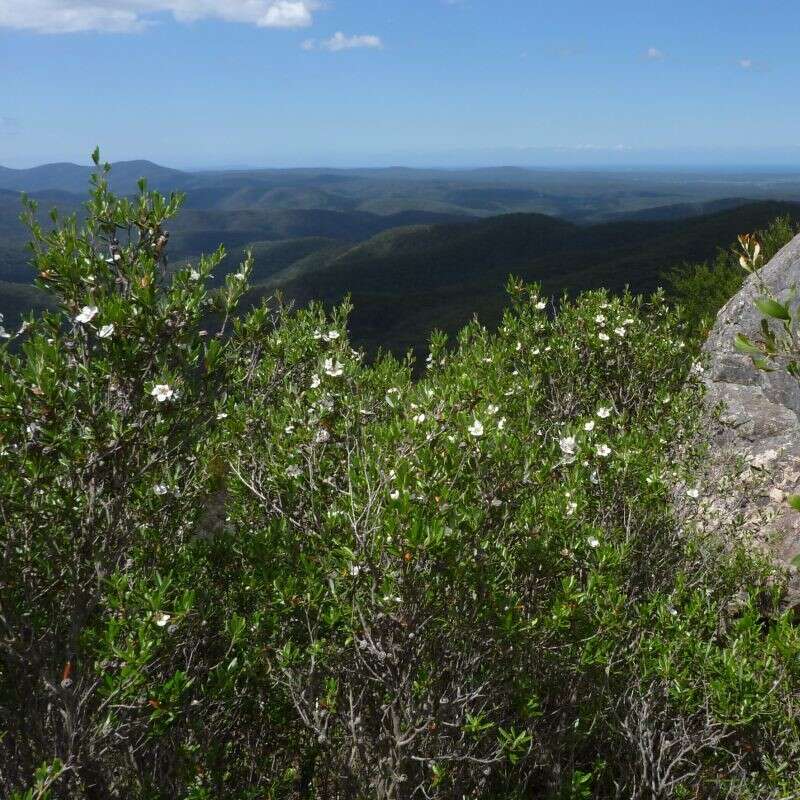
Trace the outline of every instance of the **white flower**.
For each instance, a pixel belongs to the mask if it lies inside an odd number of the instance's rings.
[[[601,314],[597,314],[595,318],[595,322],[601,325],[605,324],[606,320],[605,316]]]
[[[155,385],[151,391],[151,396],[155,397],[159,403],[171,400],[174,395],[174,391],[168,384],[158,384],[160,385]]]
[[[163,484],[158,484],[154,486],[153,490],[156,495],[161,496],[167,494],[169,490],[167,486]]]
[[[0,338],[4,338],[8,339],[11,338],[11,334],[6,331],[3,325],[0,325]]]
[[[319,329],[318,329],[314,331],[313,336],[314,339],[317,340],[321,339],[323,335]]]
[[[311,376],[310,388],[314,389],[320,386],[321,380],[319,375],[315,374]]]
[[[587,541],[587,542],[591,548],[595,549],[600,546],[600,542],[598,539],[594,537],[590,537]]]
[[[324,428],[320,428],[315,437],[315,443],[322,444],[328,442],[330,438],[330,434],[328,430]]]
[[[162,612],[158,612],[154,617],[155,624],[160,627],[165,627],[171,619],[170,615]]]
[[[604,419],[609,417],[611,413],[611,409],[604,407],[599,407],[596,412],[598,417]]]
[[[590,475],[589,478],[591,483],[595,485],[599,483],[599,478],[598,474],[596,470],[593,470]]]
[[[598,339],[605,342],[609,341],[610,337],[605,333],[601,331],[598,335]]]
[[[422,423],[425,421],[426,417],[425,413],[421,413],[413,417],[413,421],[416,423]]]
[[[330,330],[327,334],[327,339],[328,341],[332,341],[337,339],[340,338],[340,333],[336,330]]]
[[[396,489],[390,492],[390,499],[395,500],[399,499],[400,494],[399,490]]]
[[[546,302],[544,301],[538,301],[540,302],[536,303],[535,308],[538,310],[544,310],[546,307]]]
[[[504,417],[499,420],[498,421],[497,426],[498,430],[503,430],[505,427],[507,421],[505,417]]]
[[[293,465],[287,468],[286,473],[287,477],[294,479],[299,477],[303,474],[301,469],[297,465]]]
[[[332,377],[340,377],[343,373],[343,365],[338,360],[326,359],[325,362],[324,367],[326,374]]]
[[[75,321],[79,323],[84,324],[91,322],[94,317],[100,312],[97,306],[84,306],[79,314],[75,317]]]
[[[237,273],[232,276],[236,280],[243,281],[246,279],[246,275],[243,273]]]
[[[704,368],[702,363],[698,361],[692,365],[691,372],[695,374],[704,374]]]
[[[499,410],[499,406],[492,404],[490,404],[487,408],[487,413],[491,415],[495,415]]]
[[[470,434],[475,437],[479,437],[483,435],[484,431],[484,427],[480,420],[475,419],[472,425],[468,429]]]
[[[590,432],[594,429],[595,425],[595,421],[591,420],[587,422],[586,422],[583,427],[586,432]]]
[[[292,434],[295,430],[295,426],[291,424],[290,424],[286,426],[284,430],[286,434]]]
[[[191,269],[189,276],[192,281],[196,281],[200,280],[201,275],[200,275],[199,271],[195,270],[196,269]]]
[[[567,515],[570,516],[574,515],[578,507],[576,502],[570,501],[567,505]]]
[[[113,323],[105,325],[101,327],[98,333],[98,337],[104,339],[109,338],[113,335],[115,328]]]
[[[622,324],[626,326],[630,325],[634,323],[634,319],[632,318],[626,318],[623,322]]]
[[[605,444],[601,444],[596,447],[596,452],[598,456],[603,457],[607,457],[612,453],[611,448]]]
[[[362,568],[358,565],[351,565],[349,571],[351,576],[356,577],[360,574]]]
[[[686,491],[687,496],[688,496],[693,499],[697,499],[699,497],[700,493],[698,488],[691,488]]]
[[[222,420],[226,419],[229,415],[225,412],[221,412],[217,414],[216,419],[221,421]]]
[[[569,455],[574,455],[576,450],[577,443],[574,436],[570,436],[559,439],[559,444],[560,448],[564,454]]]
[[[614,333],[620,337],[624,337],[626,334],[626,329],[623,327],[618,327],[614,329]]]

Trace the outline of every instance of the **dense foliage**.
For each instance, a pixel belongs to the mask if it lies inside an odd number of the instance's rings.
[[[435,335],[425,377],[412,382],[412,364],[385,358],[368,367],[347,342],[347,305],[328,318],[318,305],[296,313],[273,302],[237,319],[233,311],[248,282],[248,262],[217,291],[206,288],[221,254],[167,277],[163,268],[167,220],[180,203],[142,190],[136,202],[116,199],[98,173],[83,229],[68,218],[49,233],[33,226],[39,285],[53,292],[61,310],[28,321],[14,337],[18,351],[0,350],[0,547],[0,792],[12,798],[463,798],[790,798],[800,792],[797,704],[800,699],[799,636],[789,617],[778,613],[782,579],[734,540],[724,544],[691,522],[704,499],[695,474],[702,457],[700,370],[677,335],[678,319],[658,295],[650,301],[595,292],[551,310],[535,288],[510,283],[511,304],[493,335],[476,322],[463,329],[454,348]],[[200,327],[212,312],[224,322],[213,336]]]
[[[688,332],[695,341],[702,343],[710,331],[718,312],[741,288],[747,273],[740,263],[741,252],[737,243],[726,249],[720,249],[713,260],[696,263],[685,264],[668,272],[665,276],[671,288],[671,294],[682,309],[682,316],[687,325]],[[760,264],[766,263],[800,231],[798,225],[787,215],[776,217],[766,228],[752,234],[753,239],[760,243]]]

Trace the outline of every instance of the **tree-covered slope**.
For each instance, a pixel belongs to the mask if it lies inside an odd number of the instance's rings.
[[[547,296],[602,287],[617,291],[651,292],[663,283],[662,272],[685,262],[711,259],[719,248],[730,246],[739,233],[764,227],[781,213],[800,219],[800,205],[767,202],[749,204],[714,214],[677,221],[619,222],[590,226],[579,226],[541,215],[510,215],[460,224],[391,230],[347,250],[333,248],[274,276],[265,286],[254,288],[254,298],[281,287],[289,297],[302,304],[314,298],[334,303],[351,294],[355,307],[352,322],[354,339],[371,349],[381,346],[396,350],[413,345],[420,353],[432,329],[441,328],[452,334],[475,314],[488,324],[496,324],[505,302],[504,286],[509,273],[541,284]]]

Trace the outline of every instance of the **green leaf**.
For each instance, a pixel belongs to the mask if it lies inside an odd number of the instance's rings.
[[[736,350],[744,354],[751,355],[760,355],[761,351],[757,346],[753,345],[747,337],[740,333],[735,335],[734,346]]]
[[[795,510],[800,511],[800,495],[790,495],[787,499],[788,504]]]
[[[763,358],[753,358],[753,363],[756,368],[766,372],[770,372],[774,371],[773,367],[771,366],[770,362]]]
[[[760,297],[755,300],[755,304],[760,311],[767,316],[776,319],[787,321],[791,319],[791,317],[787,307],[771,298],[765,297]]]

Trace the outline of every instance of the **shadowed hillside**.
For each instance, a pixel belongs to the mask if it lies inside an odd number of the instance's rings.
[[[355,341],[372,353],[383,347],[400,353],[411,347],[421,354],[434,328],[453,333],[475,314],[490,326],[497,321],[505,302],[504,286],[510,273],[540,284],[550,297],[603,286],[615,291],[651,292],[661,283],[660,274],[684,262],[707,259],[734,240],[739,233],[760,228],[780,214],[800,218],[799,204],[773,201],[743,202],[729,199],[660,206],[629,213],[618,220],[592,225],[541,214],[521,213],[478,218],[416,210],[387,214],[317,208],[205,208],[193,206],[191,190],[188,203],[170,227],[169,269],[176,268],[224,245],[229,255],[212,282],[218,286],[250,249],[255,259],[250,303],[281,288],[290,300],[302,305],[315,298],[332,305],[350,293],[355,306],[351,324]],[[44,307],[49,301],[30,285],[34,277],[28,265],[27,232],[19,220],[19,193],[0,190],[0,282],[0,310],[11,325],[27,309]],[[345,174],[298,170],[279,173],[302,192],[321,183],[338,191],[376,178],[373,172],[416,191],[426,185],[416,170],[356,171]],[[64,213],[84,213],[76,197],[62,189],[44,188],[33,195],[43,209],[56,205]],[[471,173],[472,182],[490,177],[512,182],[511,193],[529,191],[516,185],[530,177],[530,171],[493,170]],[[253,172],[243,201],[254,202],[267,183],[278,180],[278,172]],[[214,179],[219,190],[241,187],[242,173],[218,173]],[[123,183],[143,168],[141,161],[120,171]],[[65,167],[53,170],[64,186],[75,172]],[[186,181],[188,174],[169,171],[160,180]],[[44,185],[45,168],[30,171]],[[576,176],[564,190],[577,191]],[[480,188],[461,185],[463,192],[476,192]],[[191,180],[211,180],[201,173]]]
[[[309,257],[254,291],[252,300],[280,286],[288,297],[302,304],[316,298],[333,304],[350,293],[355,307],[351,322],[354,339],[371,350],[378,346],[401,351],[410,346],[421,352],[431,330],[438,327],[452,334],[476,313],[488,325],[496,324],[505,302],[505,283],[509,273],[540,284],[549,297],[598,287],[647,293],[660,286],[662,271],[683,262],[710,259],[720,247],[726,247],[743,231],[759,229],[781,214],[800,219],[800,205],[768,202],[750,204],[715,214],[678,221],[622,222],[583,227],[540,215],[511,215],[470,223],[391,230],[345,251],[332,249],[327,256]]]

